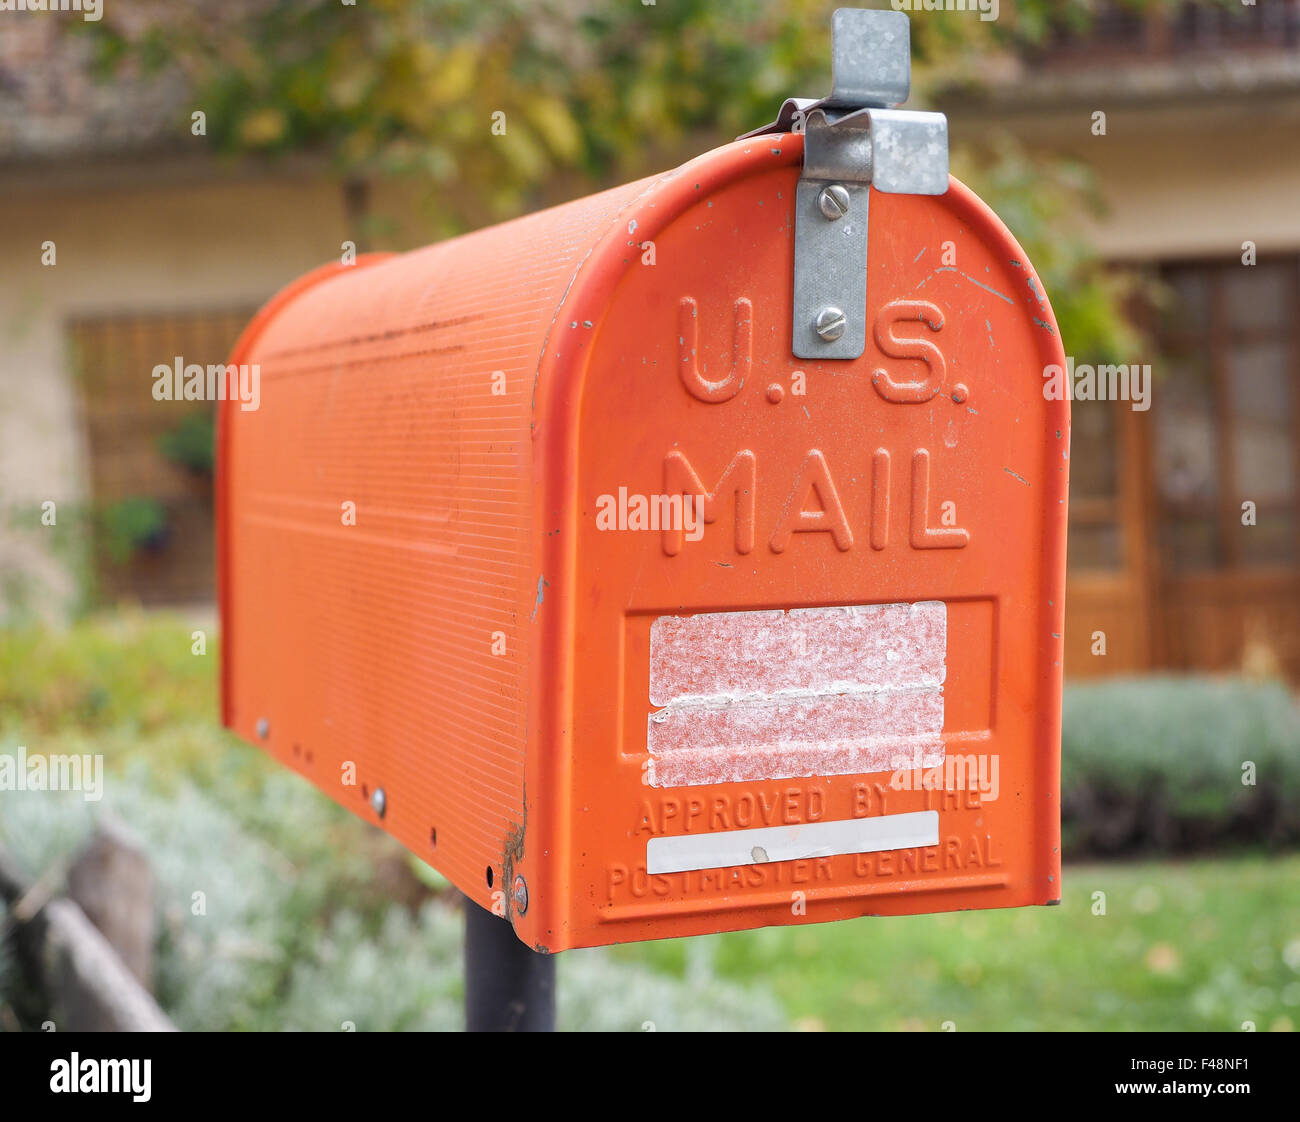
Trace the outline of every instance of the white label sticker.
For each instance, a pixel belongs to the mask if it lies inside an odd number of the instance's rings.
[[[652,838],[647,844],[647,871],[651,875],[861,853],[938,845],[938,811],[920,811],[855,819],[826,821],[796,825]]]

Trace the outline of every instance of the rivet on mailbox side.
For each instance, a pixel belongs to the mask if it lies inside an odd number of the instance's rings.
[[[1053,903],[1059,900],[1059,738],[1069,403],[1044,399],[1042,368],[1064,362],[1053,315],[1033,268],[999,219],[948,173],[944,117],[889,108],[907,97],[907,16],[842,10],[834,18],[834,92],[821,102],[789,101],[775,124],[666,174],[415,252],[319,271],[281,295],[250,326],[235,353],[262,368],[262,408],[221,416],[219,514],[226,723],[389,832],[483,906],[507,915],[526,944],[548,950],[849,917]],[[384,791],[382,816],[362,792]],[[524,876],[527,906],[510,890]]]

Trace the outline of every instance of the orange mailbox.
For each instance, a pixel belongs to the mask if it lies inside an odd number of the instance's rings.
[[[225,404],[220,431],[219,521],[225,723],[397,838],[541,950],[859,916],[1055,903],[1059,901],[1059,740],[1069,403],[1045,398],[1043,368],[1064,362],[1053,314],[1031,264],[996,216],[948,173],[945,118],[890,108],[908,96],[907,16],[842,10],[835,15],[835,81],[830,99],[788,102],[776,124],[667,173],[422,250],[321,269],[288,288],[253,320],[231,360],[260,370],[260,409]]]

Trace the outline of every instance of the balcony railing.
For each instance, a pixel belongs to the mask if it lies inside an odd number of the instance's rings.
[[[1136,12],[1114,0],[1103,0],[1094,7],[1095,17],[1081,29],[1063,14],[1053,31],[1029,57],[1039,63],[1081,62],[1126,56],[1147,58],[1233,51],[1295,49],[1300,46],[1300,0],[1258,0],[1254,3],[1191,2],[1149,13]]]

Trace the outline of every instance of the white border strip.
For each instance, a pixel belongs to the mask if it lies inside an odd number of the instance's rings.
[[[855,819],[654,838],[647,843],[647,871],[651,875],[859,853],[893,850],[938,845],[938,811],[922,811]]]

